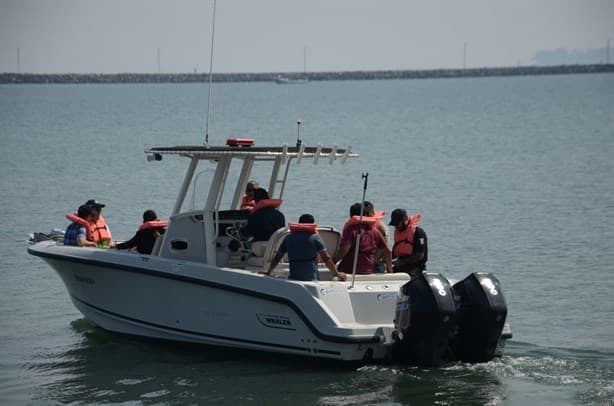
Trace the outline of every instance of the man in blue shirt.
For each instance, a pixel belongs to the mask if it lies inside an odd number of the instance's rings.
[[[87,231],[85,226],[76,222],[72,222],[67,228],[64,237],[64,245],[81,246],[97,246],[94,242],[87,240]],[[91,222],[93,219],[93,210],[91,205],[83,205],[78,208],[77,216],[87,222]]]
[[[318,254],[332,274],[342,280],[346,280],[346,276],[343,272],[338,272],[320,237],[315,230],[315,221],[312,215],[308,214],[303,214],[299,219],[299,225],[304,224],[310,224],[314,227],[297,227],[294,231],[291,224],[291,232],[283,241],[273,259],[268,269],[264,274],[269,276],[287,252],[290,265],[290,272],[289,279],[305,281],[319,280],[317,258]]]

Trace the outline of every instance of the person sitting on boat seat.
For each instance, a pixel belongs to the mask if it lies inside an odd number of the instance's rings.
[[[93,199],[89,199],[85,204],[91,206],[93,210],[93,217],[91,233],[91,240],[95,242],[98,247],[109,247],[111,243],[112,239],[110,230],[101,212],[105,205]]]
[[[72,215],[72,223],[67,228],[64,237],[63,245],[80,246],[90,246],[95,247],[96,243],[88,240],[88,228],[89,228],[94,216],[92,206],[88,205],[83,205],[78,208],[77,216]]]
[[[277,230],[285,226],[285,217],[278,209],[282,202],[280,199],[271,199],[267,191],[262,188],[257,188],[254,192],[255,205],[247,221],[247,224],[240,229],[241,236],[252,237],[252,241],[268,241],[272,234]]]
[[[151,254],[156,239],[164,233],[168,222],[159,220],[155,211],[153,210],[146,210],[143,214],[143,223],[139,228],[135,235],[128,241],[116,244],[111,248],[122,249],[130,249],[136,247],[137,252],[141,254]]]
[[[259,188],[259,184],[254,180],[250,180],[247,184],[244,196],[243,196],[240,209],[243,210],[252,210],[255,205],[254,196],[254,191]]]
[[[392,211],[391,216],[390,225],[395,227],[394,242],[392,254],[395,259],[394,272],[401,272],[408,273],[411,278],[417,278],[426,268],[426,264],[428,257],[427,236],[423,229],[417,226],[421,219],[421,215],[408,216],[407,212],[403,209],[398,208]]]
[[[318,255],[330,271],[332,275],[342,280],[346,280],[346,275],[342,272],[338,272],[318,233],[314,218],[311,214],[304,214],[300,216],[298,223],[289,223],[290,234],[286,236],[284,240],[279,247],[277,252],[273,258],[267,271],[260,272],[269,276],[287,252],[289,263],[289,279],[295,280],[306,281],[319,280],[317,259]]]
[[[355,203],[350,208],[350,218],[344,227],[339,250],[335,259],[335,262],[341,261],[338,266],[339,270],[349,274],[353,273],[357,235],[360,234],[356,270],[356,274],[372,274],[374,270],[375,253],[379,249],[383,250],[386,267],[386,272],[392,273],[391,253],[384,238],[380,232],[375,226],[377,222],[377,218],[364,216],[360,217],[362,203]]]

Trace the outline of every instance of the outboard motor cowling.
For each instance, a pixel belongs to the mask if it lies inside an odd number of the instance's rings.
[[[449,282],[441,274],[423,272],[419,277],[411,280],[400,289],[395,316],[396,340],[394,350],[394,356],[397,360],[421,366],[435,366],[440,365],[447,351],[450,339],[456,327],[456,307]]]
[[[482,272],[476,272],[471,274],[463,280],[455,283],[452,289],[457,300],[458,332],[451,344],[452,356],[464,362],[485,362],[491,360],[494,356],[507,315],[507,306],[497,278],[493,274]]]

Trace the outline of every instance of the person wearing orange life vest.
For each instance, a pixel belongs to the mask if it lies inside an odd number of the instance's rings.
[[[360,219],[362,203],[355,203],[350,208],[350,218],[343,228],[339,250],[334,261],[336,262],[341,261],[338,265],[339,270],[348,274],[352,273],[354,269],[354,261],[357,236],[360,232],[356,269],[356,274],[370,274],[374,273],[374,268],[375,254],[378,249],[384,250],[384,259],[386,266],[386,272],[390,273],[393,271],[391,261],[391,254],[386,242],[380,231],[376,228],[377,218],[364,216]]]
[[[96,243],[92,241],[88,240],[88,234],[91,223],[93,220],[93,208],[89,205],[83,205],[78,208],[77,215],[71,214],[67,216],[72,222],[67,228],[64,237],[64,245],[79,246],[83,247],[88,246],[95,247]]]
[[[334,277],[338,277],[341,280],[346,280],[346,275],[342,272],[338,272],[318,233],[314,218],[311,214],[304,214],[300,216],[298,223],[289,223],[290,234],[286,236],[275,255],[267,271],[259,272],[269,276],[287,252],[289,263],[289,275],[288,279],[294,280],[307,281],[320,280],[317,261],[319,256]]]
[[[93,218],[91,232],[91,236],[90,240],[96,242],[98,247],[110,247],[112,239],[110,230],[104,218],[101,213],[101,209],[105,207],[105,205],[93,199],[89,199],[85,204],[91,206],[93,210]]]
[[[259,188],[259,184],[255,181],[251,180],[247,183],[244,196],[243,196],[240,209],[243,210],[252,210],[255,205],[254,196],[254,191]]]
[[[272,234],[277,230],[285,226],[285,217],[278,209],[282,202],[280,199],[271,199],[267,191],[263,188],[259,188],[254,191],[255,204],[245,226],[240,229],[241,236],[252,237],[252,241],[268,241]]]
[[[167,221],[160,221],[157,216],[156,212],[153,210],[146,210],[143,214],[143,223],[135,235],[129,240],[125,242],[113,245],[111,248],[122,249],[129,249],[136,247],[137,252],[141,254],[151,254],[154,245],[157,238],[163,234],[168,223]]]
[[[420,276],[425,269],[428,258],[427,236],[423,229],[417,226],[421,219],[421,215],[408,216],[407,212],[403,209],[397,208],[391,214],[391,218],[389,225],[394,226],[395,230],[394,237],[394,244],[392,252],[393,258],[396,258],[395,263],[393,268],[394,272],[404,272],[409,274],[413,278]]]

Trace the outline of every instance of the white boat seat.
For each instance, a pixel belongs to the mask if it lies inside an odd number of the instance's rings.
[[[270,263],[278,248],[286,237],[290,232],[288,228],[282,227],[273,233],[267,242],[262,242],[258,241],[252,243],[252,254],[248,259],[246,263],[246,267],[263,268]]]
[[[264,257],[265,252],[269,242],[267,241],[256,241],[252,243],[251,248],[251,249],[253,256],[258,257]]]
[[[285,238],[290,232],[288,228],[279,228],[266,242],[260,241],[252,243],[252,254],[248,259],[246,263],[246,267],[259,268],[263,268],[271,262],[279,247]],[[341,237],[341,233],[330,228],[318,228],[318,232],[331,258],[335,256],[339,248]],[[282,262],[288,262],[287,253],[282,260]]]
[[[334,258],[339,248],[341,237],[341,233],[337,231],[330,228],[318,228],[318,232],[330,257]]]

